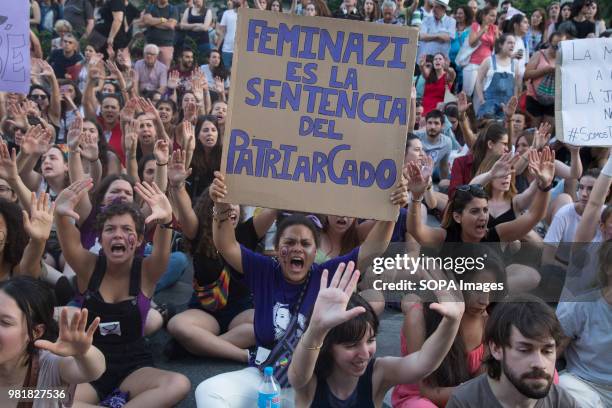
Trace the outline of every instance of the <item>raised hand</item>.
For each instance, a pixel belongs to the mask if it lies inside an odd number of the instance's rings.
[[[422,177],[424,178],[429,182],[427,183],[431,183],[431,179],[433,172],[434,166],[434,162],[431,156],[425,154],[425,158],[420,162],[421,168],[420,166]]]
[[[98,143],[97,136],[91,134],[83,133],[81,135],[80,141],[81,157],[91,162],[96,161],[99,157],[99,148]]]
[[[194,122],[197,116],[197,106],[194,102],[190,102],[185,106],[184,115],[184,119],[189,122]]]
[[[429,177],[424,176],[420,166],[415,162],[408,162],[405,167],[407,175],[407,189],[414,194],[423,194],[426,190],[429,184]]]
[[[512,153],[505,153],[495,162],[490,171],[491,178],[504,178],[511,174],[514,167],[520,158],[520,155],[512,155]]]
[[[83,121],[80,115],[77,115],[70,125],[67,134],[67,142],[70,150],[75,152],[80,151],[79,145],[82,132],[83,128],[82,129]]]
[[[160,224],[166,224],[172,221],[172,208],[168,199],[155,183],[150,184],[145,182],[136,184],[134,188],[135,190],[149,206],[151,210],[151,215],[148,216],[145,221],[146,224],[153,222]]]
[[[195,149],[195,135],[194,126],[188,121],[186,120],[182,122],[183,130],[183,137],[182,146],[185,151],[189,152],[193,152]]]
[[[321,277],[320,288],[311,317],[310,323],[315,331],[326,332],[339,325],[365,312],[364,308],[360,306],[347,310],[347,306],[349,302],[351,295],[355,290],[359,278],[360,272],[355,269],[355,265],[352,261],[347,264],[340,263],[328,287],[328,269],[324,270]]]
[[[546,189],[552,182],[554,177],[555,167],[555,152],[551,150],[548,146],[545,146],[540,153],[534,150],[529,152],[529,168],[536,177],[539,189]]]
[[[453,290],[439,286],[440,289],[433,291],[438,300],[438,303],[431,303],[430,308],[449,320],[458,321],[461,319],[465,309],[465,305],[462,293],[460,290]],[[444,272],[442,270],[435,268],[428,270],[422,268],[416,271],[418,280],[435,281],[447,281],[455,280],[452,271]]]
[[[25,100],[23,103],[26,110],[27,115],[29,116],[40,117],[41,115],[40,110],[37,104],[33,101],[29,100]]]
[[[552,128],[551,124],[547,122],[542,122],[538,128],[534,133],[533,147],[534,147],[538,150],[542,148],[547,144],[550,137],[550,132]]]
[[[83,309],[75,312],[70,323],[69,321],[67,308],[63,308],[60,313],[59,330],[59,337],[55,343],[45,340],[36,340],[34,344],[37,348],[47,350],[59,356],[68,357],[77,357],[85,355],[92,345],[94,334],[100,322],[100,318],[96,317],[87,330],[88,309]]]
[[[9,155],[8,145],[4,141],[0,140],[0,178],[8,181],[12,180],[16,180],[18,177],[18,171],[16,159],[16,150],[14,147]]]
[[[214,172],[215,177],[209,189],[209,193],[211,200],[215,203],[221,203],[221,200],[225,198],[228,192],[227,187],[225,183],[225,178],[223,174],[218,171]]]
[[[59,216],[64,216],[72,218],[78,221],[80,217],[76,212],[75,209],[80,200],[92,189],[93,185],[92,178],[81,180],[73,183],[62,191],[57,197],[55,201],[55,214]]]
[[[12,103],[8,105],[7,112],[10,118],[7,122],[11,123],[18,127],[23,129],[30,127],[27,118],[27,110],[25,105],[21,104]],[[33,101],[29,101],[33,103]]]
[[[30,214],[23,210],[23,223],[25,231],[32,240],[45,241],[49,238],[53,223],[53,215],[55,206],[54,202],[49,206],[50,198],[48,193],[41,193],[37,198],[35,193],[31,192],[31,201]]]
[[[153,153],[155,157],[156,161],[158,165],[163,165],[168,164],[170,155],[169,150],[169,144],[167,140],[160,139],[155,142]]]
[[[191,168],[187,170],[185,169],[186,155],[186,151],[178,149],[174,151],[171,156],[170,161],[168,165],[167,175],[170,186],[175,187],[179,186],[188,178],[191,173]]]
[[[225,92],[225,88],[223,79],[221,77],[217,76],[214,78],[215,86],[215,91],[219,94],[223,93]]]
[[[49,131],[48,131],[40,125],[34,127],[30,127],[24,136],[22,143],[20,147],[22,152],[29,155],[36,154],[42,155],[49,149],[51,140],[51,135]]]
[[[125,124],[124,129],[124,140],[126,151],[131,155],[136,156],[137,151],[138,139],[137,126],[135,120],[130,120]]]
[[[472,104],[468,102],[467,95],[463,91],[457,95],[457,105],[459,114],[462,115],[466,113],[469,108]]]
[[[167,83],[167,87],[170,89],[175,89],[178,87],[180,79],[178,71],[174,70],[172,71],[171,71],[168,77]]]
[[[516,96],[512,96],[508,102],[506,106],[506,104],[502,104],[502,107],[506,118],[511,119],[512,117],[515,113],[517,109],[518,105],[518,99]]]
[[[138,107],[138,100],[135,98],[131,98],[133,99],[128,100],[124,107],[120,112],[120,120],[126,122],[132,121],[133,120],[136,113],[136,111]]]

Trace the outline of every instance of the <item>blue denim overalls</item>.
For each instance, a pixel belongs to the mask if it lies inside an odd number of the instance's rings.
[[[497,119],[503,119],[504,113],[501,104],[507,104],[510,99],[514,94],[514,86],[515,82],[514,71],[514,60],[511,58],[511,69],[512,73],[504,72],[497,72],[496,54],[492,54],[491,61],[494,73],[490,83],[484,93],[484,100],[478,112],[478,118],[481,118],[485,116],[491,116]]]

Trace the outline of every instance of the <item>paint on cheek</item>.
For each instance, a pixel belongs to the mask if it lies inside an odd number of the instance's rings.
[[[128,236],[128,244],[130,251],[134,250],[135,249],[136,241],[136,235],[132,233],[131,232]]]
[[[287,258],[287,257],[289,253],[289,249],[285,246],[284,246],[280,248],[280,254],[281,258]]]

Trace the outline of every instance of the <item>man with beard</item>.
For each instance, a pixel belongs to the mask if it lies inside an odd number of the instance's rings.
[[[169,74],[168,88],[176,87],[178,92],[181,93],[185,91],[191,90],[191,85],[190,81],[196,67],[194,60],[194,54],[191,48],[186,47],[182,49],[176,65],[174,65]]]
[[[435,109],[426,114],[426,125],[425,129],[414,132],[421,140],[426,154],[431,157],[434,163],[434,171],[440,179],[446,179],[450,177],[449,168],[449,157],[452,150],[452,142],[451,138],[443,133],[444,119],[444,114],[440,111]]]
[[[514,407],[529,408],[578,408],[576,401],[563,389],[553,383],[557,348],[563,338],[563,333],[554,311],[540,299],[531,295],[515,295],[496,305],[486,324],[484,340],[490,351],[484,361],[487,372],[457,387],[445,408],[487,407],[492,408]]]

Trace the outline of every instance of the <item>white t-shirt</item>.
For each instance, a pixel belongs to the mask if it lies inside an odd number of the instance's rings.
[[[58,408],[71,407],[76,387],[76,384],[68,385],[63,384],[59,370],[59,364],[62,358],[43,349],[39,356],[39,372],[37,385],[37,389],[42,390],[54,388],[61,388],[65,390],[65,398],[60,400],[48,399],[34,399],[33,408]]]
[[[576,212],[574,203],[569,203],[560,208],[555,215],[543,241],[550,245],[559,247],[555,256],[564,262],[568,263],[571,246],[570,243],[574,242],[577,227],[582,217]],[[601,232],[598,229],[592,242],[602,242]],[[558,245],[562,243],[567,243],[567,245]]]
[[[524,75],[525,67],[529,60],[529,53],[526,49],[525,43],[522,38],[518,36],[514,36],[515,40],[516,40],[515,45],[514,52],[521,50],[523,50],[523,55],[522,59],[514,61],[518,64],[518,75],[522,78]]]
[[[227,10],[223,13],[220,25],[225,27],[226,31],[223,43],[222,52],[230,53],[234,53],[234,42],[236,30],[237,18],[238,17],[236,12],[233,8],[229,10]]]

